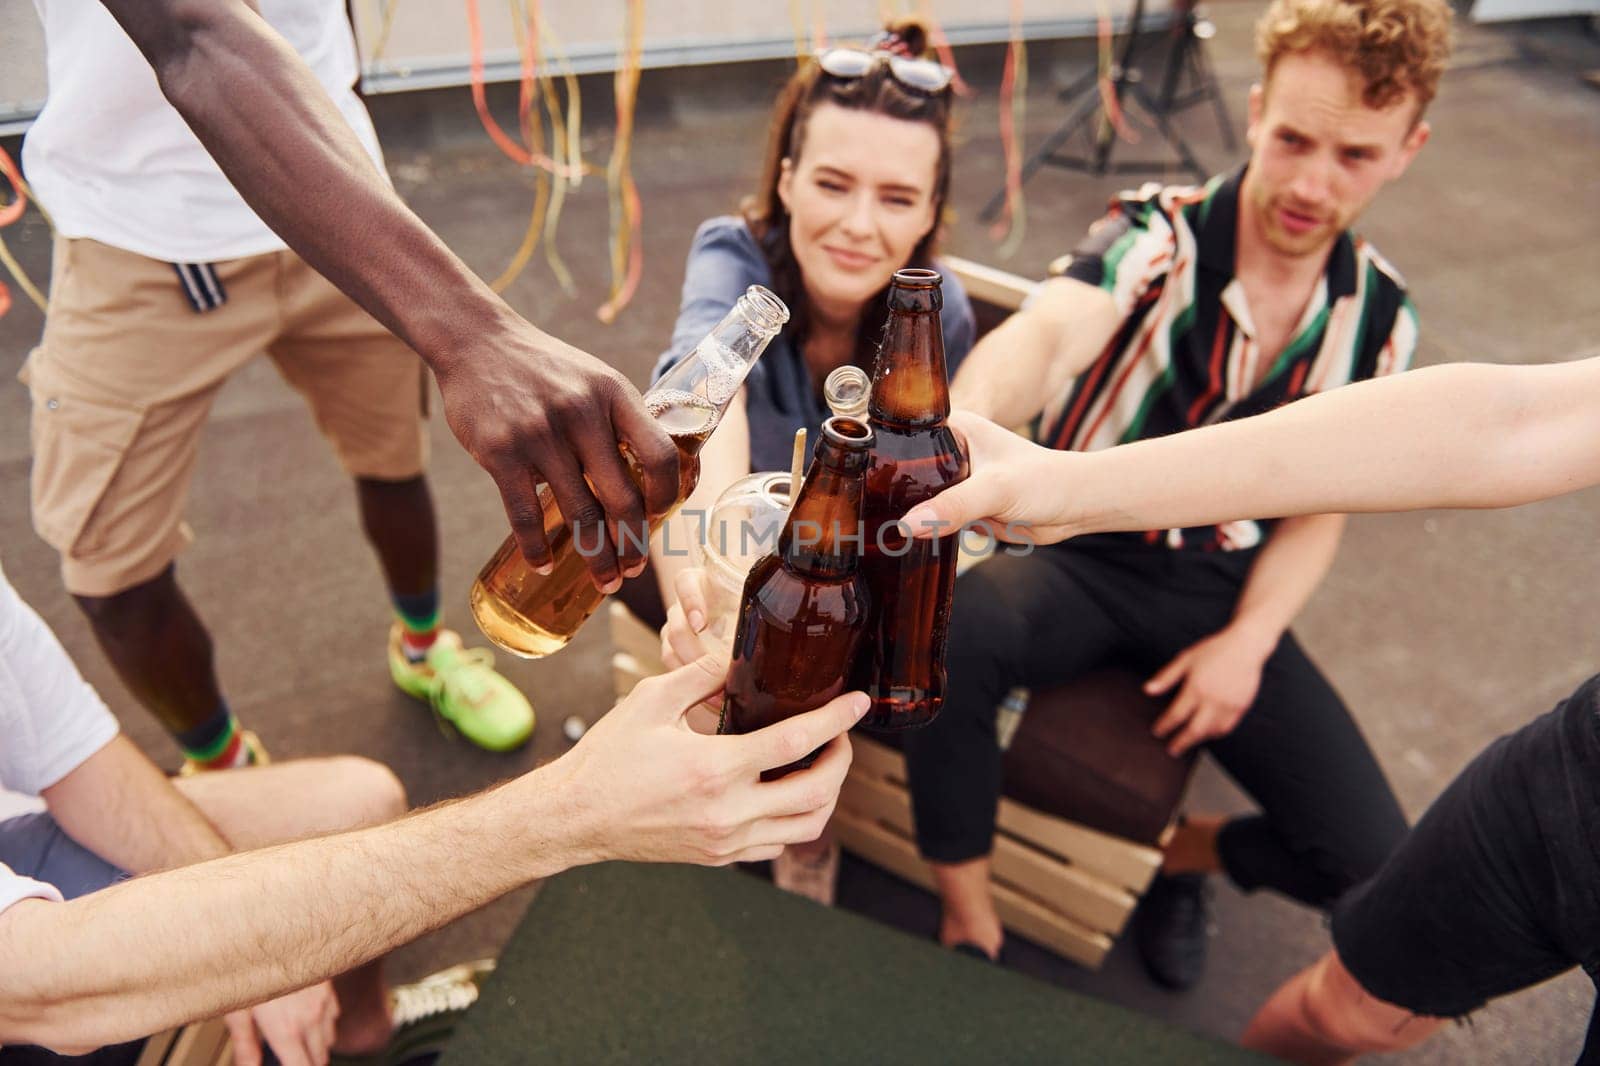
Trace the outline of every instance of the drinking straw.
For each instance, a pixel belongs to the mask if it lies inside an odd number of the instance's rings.
[[[807,430],[802,427],[796,431],[791,462],[791,472],[789,496],[791,510],[798,497],[804,474],[806,447]]]

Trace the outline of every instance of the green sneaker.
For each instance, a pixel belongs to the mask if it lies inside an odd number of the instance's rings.
[[[407,659],[401,647],[402,626],[397,621],[391,630],[387,655],[394,683],[404,692],[431,705],[440,721],[447,723],[474,744],[491,751],[511,751],[526,742],[535,727],[535,714],[527,698],[509,681],[493,669],[493,654],[485,648],[465,649],[458,633],[442,628],[424,661],[415,664]]]
[[[495,967],[495,959],[483,959],[453,966],[429,976],[414,984],[395,987],[390,993],[391,1015],[394,1031],[388,1045],[376,1055],[361,1057],[332,1054],[330,1061],[335,1066],[424,1066],[435,1062],[442,1054],[465,1012],[478,1000],[483,982]]]

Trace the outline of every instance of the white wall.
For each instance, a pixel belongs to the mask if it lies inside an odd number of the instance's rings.
[[[885,12],[932,12],[954,44],[1008,40],[1010,4],[1005,0],[712,0],[644,0],[643,62],[647,66],[672,66],[794,56],[819,24],[830,40],[863,40],[881,27]],[[375,91],[466,83],[470,47],[464,0],[355,0],[356,25],[367,65],[366,88]],[[617,68],[624,24],[626,0],[544,0],[542,13],[549,30],[546,46],[557,45],[578,73]],[[486,71],[491,80],[517,77],[519,40],[513,28],[511,9],[516,0],[479,0]],[[1029,0],[1024,6],[1024,33],[1031,38],[1073,36],[1092,31],[1098,0]],[[1132,0],[1109,0],[1109,8],[1119,20]],[[1165,11],[1169,0],[1149,0],[1149,11]],[[386,42],[382,40],[385,18],[391,22]]]
[[[885,12],[932,12],[954,44],[1008,40],[1010,3],[1006,0],[645,0],[644,61],[647,66],[668,66],[794,56],[819,24],[831,40],[863,40],[881,26]],[[364,90],[378,92],[467,84],[470,49],[465,0],[352,0],[358,39],[364,62]],[[19,131],[41,106],[46,92],[43,39],[32,0],[0,0],[0,133]],[[578,73],[616,69],[624,24],[625,0],[542,0],[551,45],[558,45]],[[518,77],[518,38],[513,30],[511,9],[516,0],[479,0],[486,74],[491,81]],[[1100,0],[1026,0],[1024,31],[1029,38],[1074,36],[1092,32]],[[1119,22],[1133,0],[1107,0],[1109,9]],[[1166,10],[1170,0],[1147,0],[1151,13]]]

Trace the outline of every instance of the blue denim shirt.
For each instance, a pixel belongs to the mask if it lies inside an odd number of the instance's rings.
[[[670,347],[659,359],[651,376],[654,382],[696,346],[724,316],[751,283],[771,287],[771,272],[759,244],[742,219],[723,215],[703,223],[695,235],[688,258],[680,308]],[[803,358],[787,330],[774,339],[753,367],[745,381],[752,471],[788,470],[795,432],[803,426],[813,442],[829,412],[813,383]],[[975,343],[975,321],[970,302],[957,277],[944,273],[942,322],[947,370],[952,377]]]

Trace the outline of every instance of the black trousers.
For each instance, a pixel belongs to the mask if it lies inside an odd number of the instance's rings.
[[[995,732],[997,703],[1012,686],[1048,687],[1113,658],[1151,675],[1179,652],[1229,624],[1253,554],[1172,551],[1128,536],[1094,536],[1016,556],[1001,553],[958,579],[949,634],[948,685],[942,712],[932,725],[906,734],[905,744],[919,846],[926,859],[953,864],[990,853],[1003,766]],[[1257,699],[1233,732],[1206,745],[1212,756],[1259,806],[1261,813],[1229,821],[1218,838],[1222,865],[1242,890],[1268,887],[1311,906],[1327,908],[1350,888],[1374,873],[1407,832],[1404,815],[1373,754],[1341,699],[1289,633],[1285,635],[1265,665]]]

